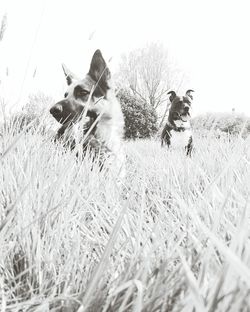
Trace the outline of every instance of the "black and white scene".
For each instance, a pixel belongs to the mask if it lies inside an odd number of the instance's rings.
[[[87,1],[75,0],[0,0],[0,312],[250,312],[250,107],[249,94],[250,51],[249,36],[250,22],[248,0],[222,0],[126,0]]]

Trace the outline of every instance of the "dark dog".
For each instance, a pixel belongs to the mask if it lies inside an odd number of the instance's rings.
[[[177,96],[173,90],[167,93],[171,95],[169,98],[171,103],[168,117],[167,122],[162,132],[161,137],[161,146],[167,144],[168,147],[175,145],[181,146],[185,148],[187,155],[191,156],[191,152],[193,147],[193,142],[191,129],[190,122],[190,117],[191,103],[193,99],[192,92],[195,92],[192,90],[187,90],[185,96]]]
[[[57,138],[68,141],[72,137],[71,148],[75,148],[78,143],[83,144],[84,148],[89,147],[99,155],[108,154],[108,158],[111,166],[117,165],[121,169],[124,161],[123,144],[123,136],[124,120],[120,104],[116,98],[115,93],[112,87],[110,76],[110,72],[102,55],[99,49],[94,54],[91,61],[90,68],[87,74],[83,79],[79,80],[63,65],[63,70],[67,80],[68,88],[64,95],[64,99],[54,105],[49,111],[57,121],[62,125],[57,133]]]

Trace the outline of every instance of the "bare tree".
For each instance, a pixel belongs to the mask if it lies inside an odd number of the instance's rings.
[[[161,124],[167,112],[167,101],[168,99],[167,92],[171,89],[178,91],[184,80],[184,75],[176,67],[170,57],[168,52],[163,45],[156,43],[152,43],[143,48],[132,51],[127,55],[123,55],[117,76],[120,86],[129,88],[132,92],[159,112],[160,110],[162,119]],[[164,103],[166,105],[164,108],[160,106]],[[162,108],[163,108],[163,117],[162,114]]]
[[[7,15],[5,14],[2,19],[0,29],[0,43],[3,39],[3,37],[6,30],[7,24]],[[2,83],[1,79],[0,81],[0,85]],[[3,105],[3,104],[4,103],[0,104]]]
[[[4,34],[6,30],[7,24],[7,15],[5,14],[2,19],[1,23],[0,32],[0,41],[2,41]]]

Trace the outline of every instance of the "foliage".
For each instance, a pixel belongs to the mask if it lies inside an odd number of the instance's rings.
[[[174,63],[165,47],[161,44],[155,43],[153,42],[140,49],[133,50],[128,55],[124,55],[123,54],[118,73],[116,75],[116,79],[118,82],[118,87],[130,89],[134,95],[138,96],[142,100],[150,105],[155,109],[159,108],[161,104],[165,102],[168,97],[167,93],[171,87],[176,91],[180,88],[184,81],[184,75],[177,67]]]
[[[51,123],[52,119],[49,115],[49,107],[52,105],[53,101],[52,97],[47,96],[42,93],[33,94],[29,95],[28,100],[26,104],[21,111],[13,113],[5,122],[5,127],[13,127],[13,132],[18,133],[26,129],[31,129],[33,131],[40,127],[45,131],[45,128],[49,127]],[[32,127],[30,128],[29,126],[32,122]]]
[[[52,97],[48,96],[41,92],[37,92],[39,93],[29,95],[28,100],[25,106],[22,108],[22,112],[32,119],[32,118],[39,117],[39,116],[44,114],[45,111],[48,111],[53,102],[54,102]]]
[[[131,94],[128,90],[122,89],[117,94],[117,96],[120,101],[125,120],[125,138],[131,139],[140,138],[147,138],[152,136],[156,133],[157,129],[157,116],[155,111],[153,107],[148,104],[137,97]]]
[[[0,29],[0,41],[2,41],[7,27],[7,15],[5,14],[2,18]]]
[[[250,134],[250,118],[242,114],[228,113],[207,113],[194,117],[192,120],[192,128],[199,130],[203,129],[208,131],[212,130],[212,129],[218,133],[223,132],[221,133],[226,133],[230,135],[237,135],[242,132],[242,136],[245,137]]]

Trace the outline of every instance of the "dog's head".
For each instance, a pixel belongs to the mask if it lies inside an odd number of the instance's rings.
[[[86,115],[87,116],[93,119],[97,118],[98,113],[96,110],[95,104],[101,97],[105,98],[109,87],[110,72],[102,55],[99,49],[94,54],[92,58],[89,71],[84,79],[78,80],[63,64],[63,70],[67,80],[68,88],[64,95],[64,99],[60,101],[50,108],[50,112],[57,121],[64,125],[69,123],[73,123],[79,118],[88,102],[88,107]]]
[[[177,96],[175,92],[174,91],[170,91],[167,93],[171,95],[169,97],[171,104],[169,111],[169,116],[168,118],[171,123],[175,125],[177,121],[184,122],[188,121],[190,118],[190,113],[193,97],[191,93],[195,91],[192,90],[187,90],[184,96]]]

